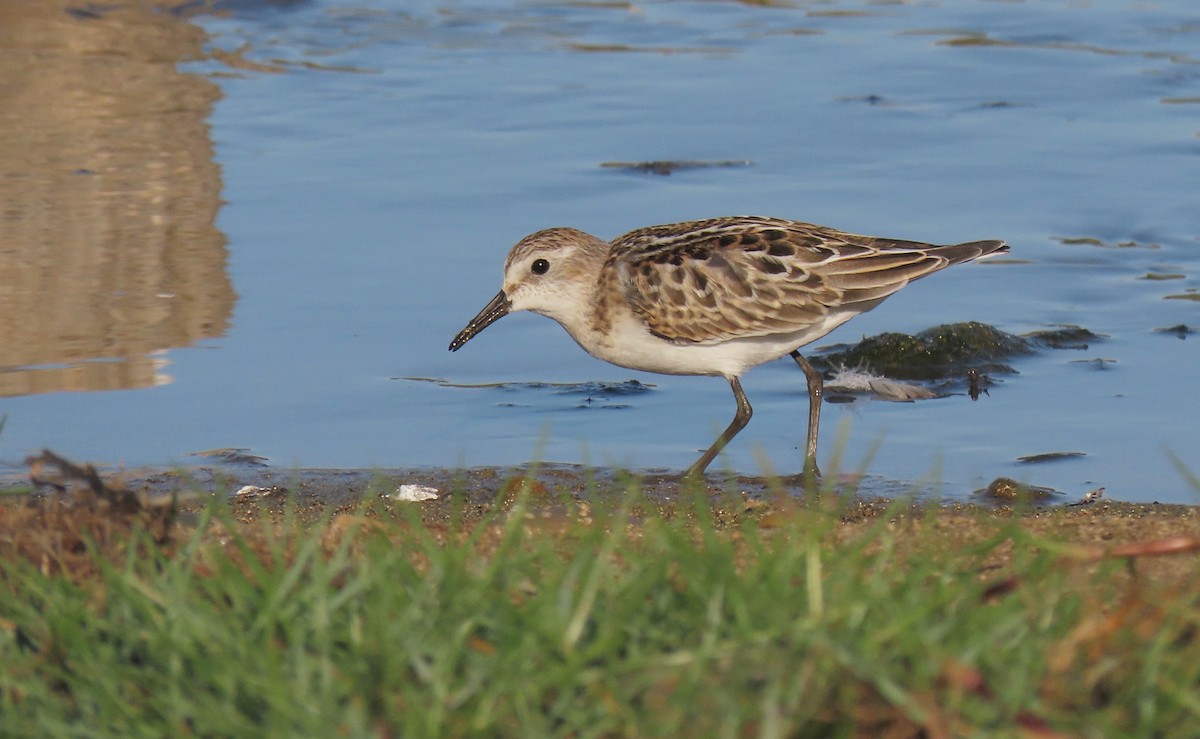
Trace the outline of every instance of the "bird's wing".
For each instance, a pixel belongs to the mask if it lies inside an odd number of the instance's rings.
[[[864,312],[912,281],[970,256],[939,255],[937,250],[956,248],[854,235],[805,223],[758,217],[736,217],[652,227],[631,232],[614,240],[604,270],[611,270],[629,305],[651,332],[670,341],[693,343],[798,332],[822,323],[832,311]]]

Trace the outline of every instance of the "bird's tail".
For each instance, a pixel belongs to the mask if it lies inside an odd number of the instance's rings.
[[[948,258],[952,264],[956,264],[977,259],[1008,253],[1010,248],[1003,240],[981,240],[953,245],[940,246],[936,251],[938,255]]]

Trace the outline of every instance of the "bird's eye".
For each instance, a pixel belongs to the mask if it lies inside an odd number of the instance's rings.
[[[531,272],[537,275],[543,275],[547,273],[550,267],[550,263],[545,259],[540,259],[540,258],[531,263]]]

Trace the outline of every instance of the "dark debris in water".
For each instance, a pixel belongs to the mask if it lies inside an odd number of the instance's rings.
[[[647,173],[663,176],[668,176],[677,171],[692,169],[711,168],[726,168],[751,166],[753,162],[746,160],[723,160],[715,161],[693,160],[653,160],[655,161],[631,162],[612,161],[601,163],[600,167],[607,168],[620,169],[631,172]]]
[[[1117,360],[1109,358],[1096,357],[1091,359],[1071,360],[1069,364],[1083,364],[1088,365],[1094,369],[1101,370],[1109,369],[1113,365],[1117,364]]]
[[[1156,328],[1154,332],[1174,335],[1181,340],[1186,339],[1188,335],[1196,333],[1197,330],[1185,324],[1179,324],[1169,327],[1164,327]]]
[[[559,395],[581,395],[589,397],[597,395],[614,396],[621,396],[638,395],[650,392],[653,386],[633,379],[621,382],[611,382],[591,381],[567,384],[540,384],[555,389],[555,393]],[[532,388],[540,383],[530,383]]]
[[[567,383],[539,382],[504,382],[480,384],[466,384],[454,383],[441,378],[406,377],[401,379],[420,382],[429,382],[444,387],[471,389],[493,389],[508,392],[533,391],[538,392],[550,391],[553,395],[575,397],[581,399],[573,408],[584,409],[621,409],[631,407],[626,403],[609,402],[609,399],[627,397],[651,392],[657,386],[632,379],[620,382],[590,381]],[[517,407],[522,404],[507,402],[499,404],[502,407]]]
[[[979,104],[977,107],[983,109],[995,109],[1021,107],[1031,107],[1032,103],[1022,102],[1017,102],[1002,100],[998,100],[994,101],[990,101]]]
[[[1007,41],[998,39],[991,37],[984,33],[970,32],[965,33],[967,34],[939,40],[935,43],[939,45],[950,46],[1006,46],[1013,44]]]
[[[228,464],[261,467],[268,466],[268,458],[250,453],[248,448],[220,448],[202,451],[190,452],[189,456],[203,457],[213,459]]]
[[[1064,245],[1079,245],[1094,246],[1104,248],[1130,248],[1161,249],[1160,245],[1156,243],[1145,243],[1130,239],[1130,240],[1110,242],[1094,237],[1055,237],[1055,240]]]
[[[564,47],[572,51],[587,53],[646,53],[666,55],[685,54],[692,54],[717,55],[731,53],[731,49],[717,46],[703,47],[640,46],[620,43],[597,43],[569,42]]]
[[[500,382],[473,384],[452,382],[442,378],[416,377],[402,377],[396,379],[437,384],[442,387],[469,389],[536,390],[553,390],[557,394],[593,395],[602,393],[608,395],[632,395],[650,392],[657,386],[651,383],[644,383],[633,379],[620,382],[591,381],[564,383],[546,382]]]
[[[856,345],[835,347],[811,358],[812,362],[825,369],[841,367],[865,367],[892,378],[926,380],[941,379],[964,373],[971,369],[991,373],[1015,373],[1013,369],[999,361],[1010,357],[1031,354],[1032,350],[1026,340],[979,322],[964,322],[937,326],[913,335],[892,332],[866,338]]]
[[[862,103],[873,106],[890,106],[894,105],[881,95],[875,94],[869,94],[857,96],[845,96],[834,98],[839,102]]]
[[[1071,349],[1084,350],[1088,349],[1091,343],[1107,338],[1105,335],[1097,334],[1085,328],[1074,325],[1064,324],[1054,329],[1038,331],[1025,334],[1024,338],[1036,345],[1054,349]]]
[[[1017,458],[1018,462],[1029,464],[1043,463],[1084,457],[1087,456],[1084,452],[1073,451],[1065,452],[1060,451],[1058,452],[1050,452],[1021,456]]]
[[[589,381],[566,386],[558,386],[553,394],[580,397],[579,403],[574,407],[582,409],[623,409],[631,407],[628,403],[611,402],[609,398],[637,395],[650,392],[650,387],[636,380],[630,380],[620,383]]]
[[[1169,273],[1147,272],[1146,274],[1138,278],[1139,279],[1153,281],[1161,281],[1183,279],[1187,276],[1181,273]]]

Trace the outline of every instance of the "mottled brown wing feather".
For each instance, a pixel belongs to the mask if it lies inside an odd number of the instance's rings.
[[[833,310],[865,311],[914,280],[950,265],[999,249],[999,241],[940,247],[914,242],[863,237],[805,223],[758,217],[741,217],[652,227],[631,232],[615,240],[604,270],[613,270],[633,310],[654,334],[677,342],[706,342],[733,338],[797,332],[821,322]]]

